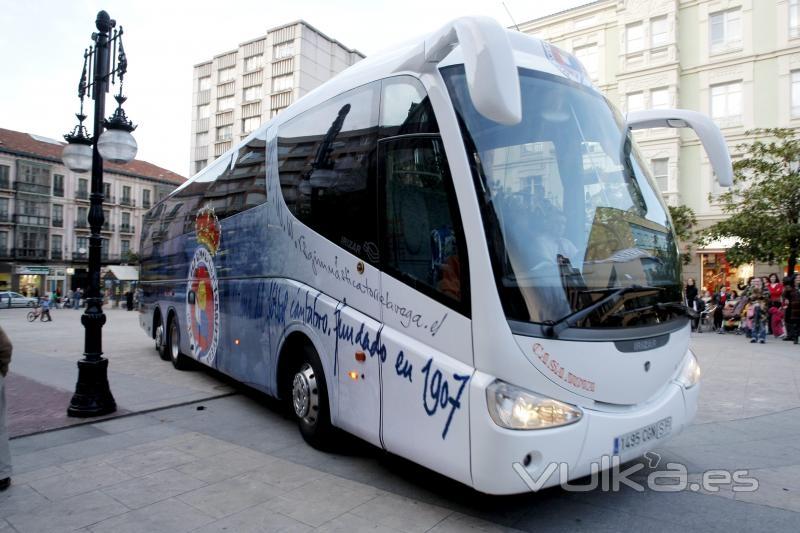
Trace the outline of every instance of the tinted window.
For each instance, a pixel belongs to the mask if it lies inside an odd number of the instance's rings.
[[[384,229],[385,241],[384,253],[386,269],[410,285],[451,305],[466,302],[466,276],[467,268],[463,232],[448,166],[441,141],[438,137],[427,136],[414,138],[406,137],[382,141],[379,148],[382,165],[385,211]]]
[[[381,137],[419,133],[438,133],[438,126],[429,99],[421,83],[415,78],[408,76],[400,76],[383,80],[381,103],[380,132]]]
[[[265,134],[251,140],[234,153],[231,165],[227,165],[222,173],[218,175],[205,191],[203,205],[198,207],[211,206],[220,220],[259,205],[266,201],[266,165]]]
[[[282,193],[287,206],[296,217],[311,228],[352,253],[373,263],[378,261],[375,158],[378,124],[378,82],[346,92],[290,120],[278,129],[278,147],[279,173]]]

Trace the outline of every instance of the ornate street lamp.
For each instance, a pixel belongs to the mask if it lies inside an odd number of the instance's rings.
[[[62,153],[63,162],[70,170],[80,173],[91,170],[91,190],[88,220],[91,230],[89,241],[89,285],[86,291],[86,310],[80,319],[85,329],[84,358],[78,361],[78,378],[75,391],[67,411],[68,416],[87,417],[104,415],[116,411],[116,404],[109,386],[107,376],[108,360],[102,357],[102,328],[107,319],[102,309],[103,300],[100,287],[101,228],[104,222],[102,205],[104,200],[103,177],[103,159],[121,164],[131,161],[136,156],[137,144],[131,133],[136,128],[126,116],[122,106],[126,99],[122,94],[122,82],[127,69],[127,60],[122,43],[123,29],[114,30],[116,23],[105,11],[99,11],[96,21],[97,32],[92,34],[93,46],[84,52],[84,62],[78,93],[81,103],[80,113],[76,114],[78,122],[72,132],[64,136],[68,143]],[[118,76],[120,85],[117,97],[118,107],[110,119],[105,120],[105,95]],[[94,101],[93,136],[89,136],[84,125],[83,101],[87,92]]]

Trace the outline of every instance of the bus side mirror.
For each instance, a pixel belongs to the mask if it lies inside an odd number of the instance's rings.
[[[715,174],[720,185],[725,187],[733,185],[733,173],[731,161],[726,142],[721,132],[715,123],[706,115],[694,111],[678,109],[655,109],[631,112],[627,116],[627,127],[631,130],[662,127],[679,128],[689,127],[694,130],[701,142],[708,156]]]
[[[486,118],[505,125],[515,125],[522,121],[521,96],[518,72],[512,47],[506,30],[493,18],[481,16],[460,17],[449,22],[430,35],[425,40],[396,71],[410,70],[419,72],[435,66],[445,58],[457,45],[461,46],[466,76],[467,85],[471,99],[477,111]]]

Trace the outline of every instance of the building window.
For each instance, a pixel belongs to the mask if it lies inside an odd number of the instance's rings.
[[[147,189],[146,189],[142,191],[142,204],[144,208],[149,208],[151,204],[151,191]]]
[[[103,188],[104,200],[107,202],[111,201],[113,202],[111,191],[111,184],[107,182],[103,182]]]
[[[790,0],[789,5],[789,35],[791,38],[800,37],[800,0]]]
[[[128,232],[132,231],[131,224],[131,216],[129,212],[123,212],[121,215],[121,224],[120,231],[124,232]]]
[[[130,205],[132,204],[131,193],[131,187],[129,186],[123,186],[122,189],[122,196],[121,203],[125,205]]]
[[[230,125],[220,127],[216,128],[216,141],[218,142],[230,140],[232,137],[232,126]]]
[[[10,167],[6,165],[0,165],[0,188],[10,189]]]
[[[711,86],[711,114],[713,119],[736,119],[741,117],[741,82],[735,82]]]
[[[197,107],[197,118],[200,119],[204,119],[209,118],[210,114],[210,105],[206,104],[205,105],[201,105]]]
[[[741,12],[739,8],[710,14],[710,45],[711,53],[720,53],[735,49],[741,48],[742,43],[741,26]]]
[[[262,66],[262,55],[256,55],[254,56],[248,57],[244,59],[244,68],[245,72],[249,72],[257,69]]]
[[[208,142],[208,133],[206,132],[196,133],[196,143],[194,143],[198,146],[203,146],[207,144]]]
[[[791,116],[794,118],[800,118],[800,71],[795,71],[791,73]]]
[[[121,242],[121,254],[123,259],[126,259],[126,256],[129,254],[130,250],[130,240],[126,239],[122,239]]]
[[[218,74],[218,83],[224,83],[233,80],[235,76],[235,67],[229,67],[227,68],[219,69]]]
[[[627,94],[626,99],[626,112],[631,113],[629,112],[640,111],[644,109],[644,97],[643,92],[636,92]]]
[[[666,158],[651,159],[651,166],[653,175],[657,183],[659,190],[663,192],[667,191],[669,186],[668,173],[669,159]]]
[[[574,55],[582,64],[586,70],[591,79],[597,79],[598,75],[598,56],[597,45],[593,44],[587,46],[579,47],[574,49]]]
[[[293,84],[293,75],[286,75],[273,78],[272,83],[272,88],[273,92],[277,92],[287,90],[292,88]]]
[[[242,133],[248,133],[256,129],[260,126],[260,117],[249,117],[251,118],[246,118],[242,120]]]
[[[280,59],[288,57],[294,55],[294,49],[293,42],[286,42],[273,46],[273,59]]]
[[[206,76],[198,79],[198,90],[201,91],[209,90],[210,88],[210,76]]]
[[[197,174],[206,167],[207,160],[199,160],[194,162],[194,173]]]
[[[84,207],[78,207],[77,210],[76,228],[88,228],[88,208]]]
[[[64,176],[59,174],[54,174],[53,179],[53,196],[60,197],[64,197]]]
[[[78,236],[76,239],[76,244],[75,251],[79,256],[84,257],[88,257],[88,252],[89,244],[88,237]]]
[[[653,89],[650,94],[651,98],[651,109],[665,109],[670,107],[670,99],[669,92],[668,88],[660,88],[658,89]]]
[[[63,239],[62,235],[51,235],[51,258],[59,260],[62,259]]]
[[[4,254],[8,253],[8,232],[2,231],[4,232],[0,232],[0,255],[4,255]]]
[[[640,23],[630,24],[626,26],[626,53],[633,53],[642,51],[644,47],[644,28],[643,23],[639,22]]]
[[[80,199],[88,199],[88,180],[85,178],[78,178],[78,188],[76,192],[76,197]]]
[[[668,42],[668,25],[666,16],[655,18],[650,20],[650,29],[651,47],[655,48],[666,45]]]
[[[235,101],[233,96],[226,96],[228,97],[218,98],[217,101],[217,111],[231,109],[235,106]]]
[[[63,227],[63,206],[58,204],[54,204],[52,212],[52,225],[55,227]]]
[[[258,85],[256,86],[248,87],[243,90],[243,100],[244,102],[259,100],[262,95],[262,86]]]
[[[277,115],[286,108],[284,107],[280,107],[282,108],[275,108],[271,110],[271,117],[275,117]]]
[[[10,217],[9,208],[9,198],[0,198],[0,221],[9,221]]]

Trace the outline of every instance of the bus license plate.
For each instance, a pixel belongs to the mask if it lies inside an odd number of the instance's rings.
[[[672,416],[662,419],[652,424],[643,427],[615,438],[613,445],[613,455],[627,455],[628,452],[653,441],[659,440],[669,435],[672,429]]]

